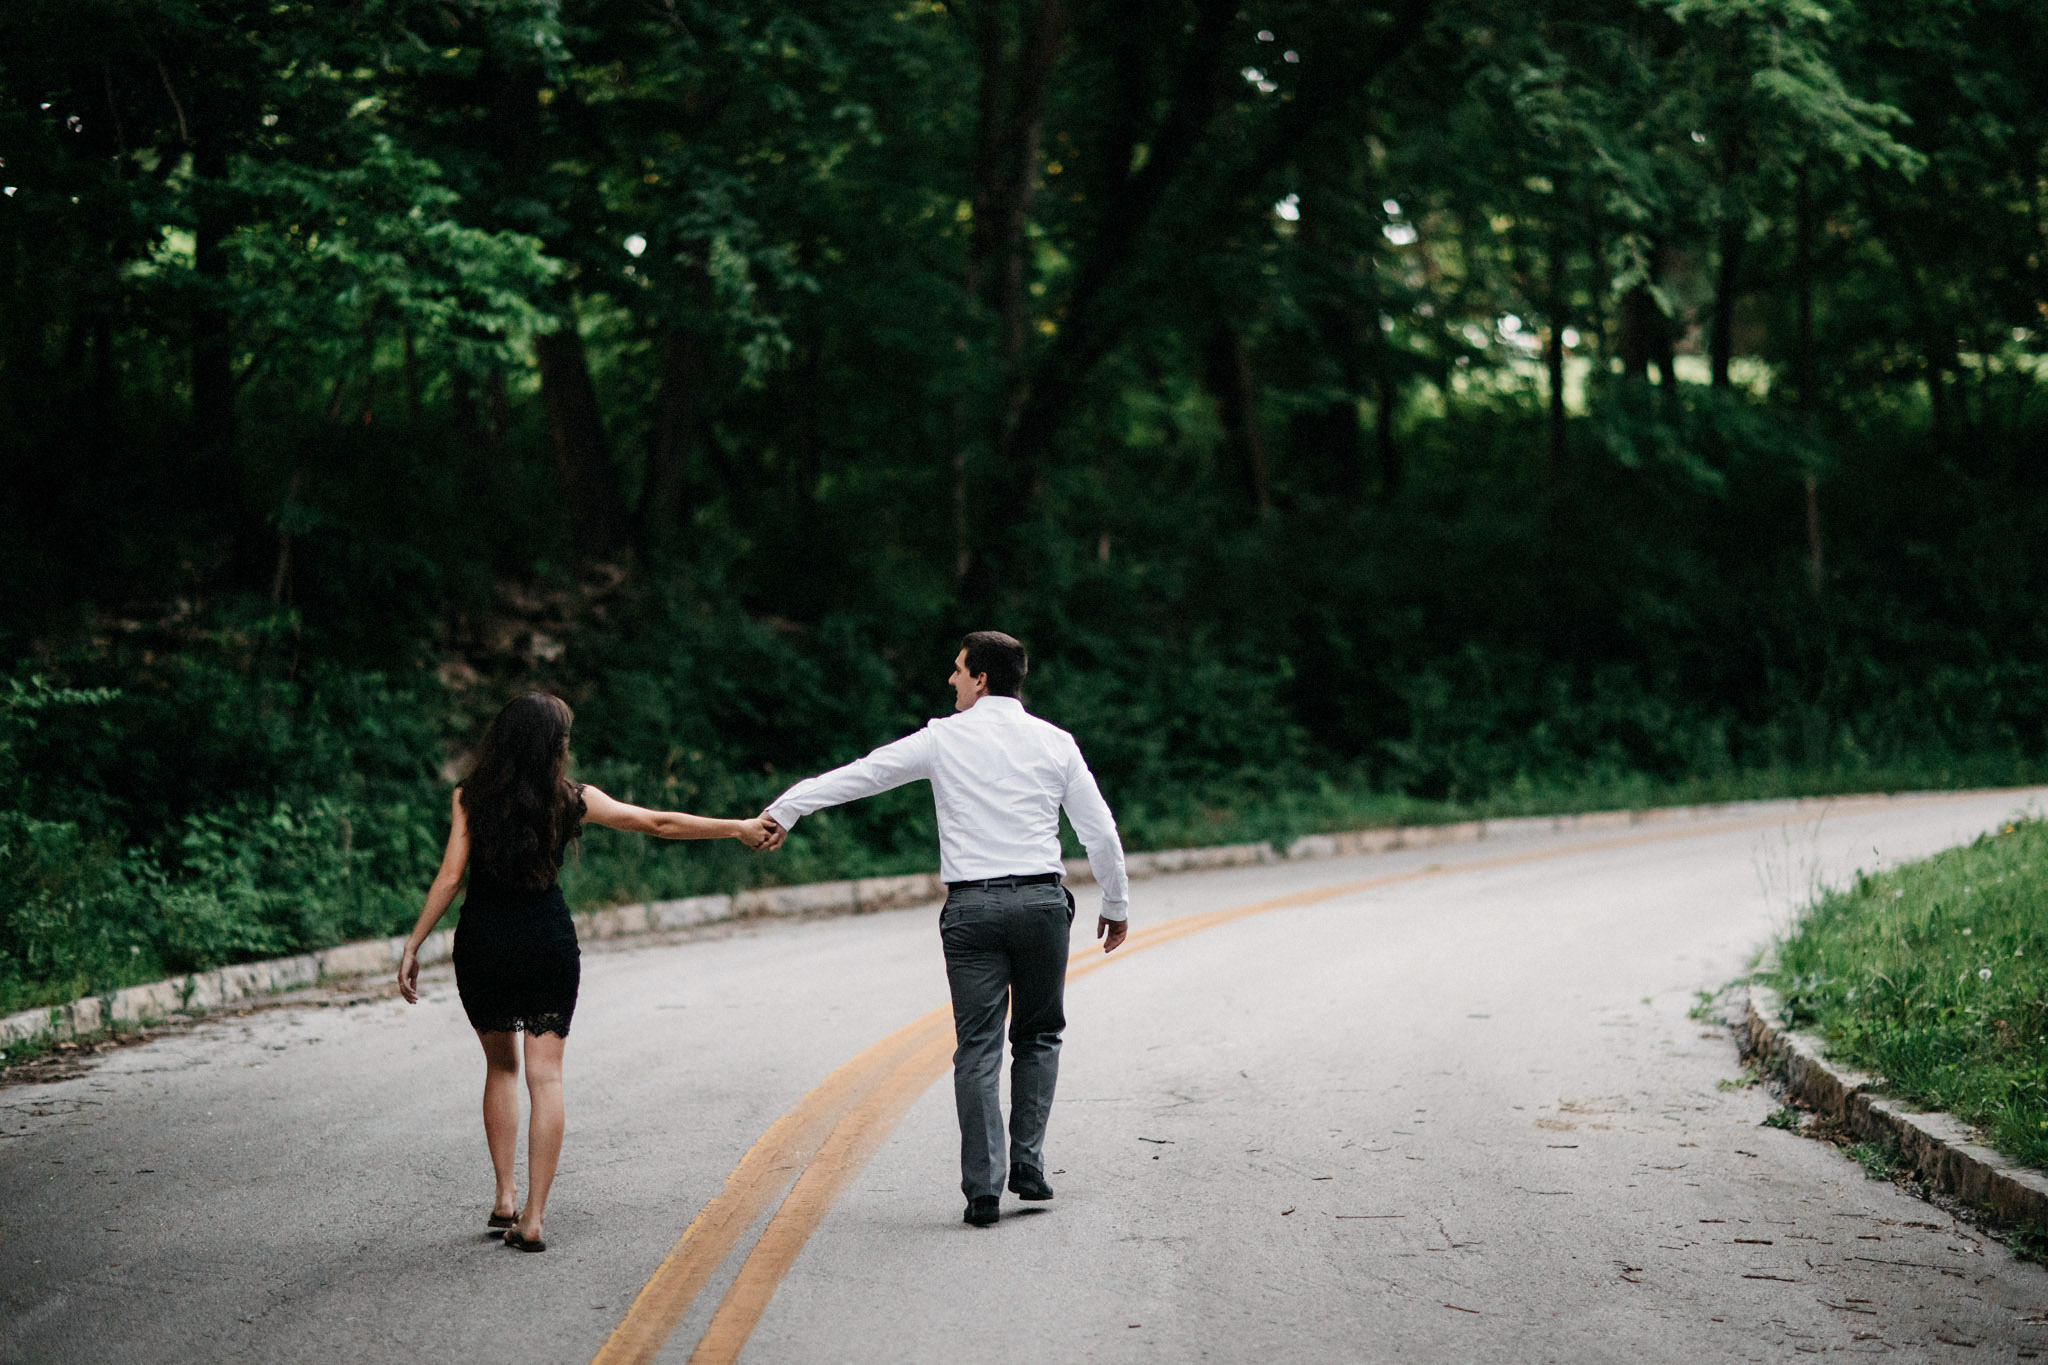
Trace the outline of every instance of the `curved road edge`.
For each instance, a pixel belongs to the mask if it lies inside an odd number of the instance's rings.
[[[111,1029],[143,1027],[175,1018],[196,1019],[252,999],[344,980],[396,972],[405,936],[351,942],[305,954],[217,968],[0,1017],[0,1050],[88,1037]],[[1749,814],[1812,810],[1843,802],[1904,801],[2039,790],[2025,787],[1952,791],[1845,794],[1395,826],[1301,836],[1279,849],[1270,841],[1131,854],[1126,863],[1132,880],[1174,873],[1283,861],[1332,858],[1413,848]],[[765,888],[611,907],[574,916],[580,942],[674,931],[746,919],[838,916],[901,908],[942,900],[945,891],[936,874],[913,874]],[[446,962],[452,951],[453,929],[430,934],[419,955],[423,967]],[[1071,860],[1066,879],[1077,884],[1092,880],[1086,860]]]
[[[1828,1062],[1820,1037],[1781,1026],[1782,1000],[1770,987],[1754,983],[1738,988],[1745,993],[1738,1028],[1744,1053],[1759,1060],[1766,1070],[1782,1079],[1793,1098],[1861,1140],[1894,1143],[1903,1160],[1926,1185],[1990,1215],[2002,1226],[2048,1230],[2048,1173],[2016,1164],[1974,1140],[1975,1130],[1947,1112],[1919,1112],[1876,1094],[1879,1078]]]

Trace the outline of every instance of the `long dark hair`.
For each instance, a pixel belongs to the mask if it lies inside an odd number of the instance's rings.
[[[564,778],[573,712],[558,696],[532,691],[509,702],[492,722],[472,770],[459,791],[469,827],[472,865],[499,880],[523,889],[545,890],[554,883],[567,842],[577,836],[584,810],[581,789]]]

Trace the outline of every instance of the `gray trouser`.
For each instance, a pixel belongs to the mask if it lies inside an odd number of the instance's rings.
[[[1012,1059],[1008,1162],[1043,1169],[1043,1140],[1056,1083],[1059,1048],[1064,1025],[1063,994],[1073,902],[1057,883],[1023,886],[967,887],[951,891],[939,919],[956,1028],[954,1082],[961,1135],[962,1189],[969,1198],[1001,1194],[1006,1175],[1005,1138],[999,1091],[1004,1014],[1009,1006]]]

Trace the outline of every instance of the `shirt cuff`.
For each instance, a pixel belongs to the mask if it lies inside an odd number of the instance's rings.
[[[1128,900],[1111,901],[1105,897],[1101,905],[1100,918],[1112,922],[1121,922],[1126,920],[1128,916]]]
[[[771,818],[786,831],[792,830],[801,817],[796,815],[790,814],[779,808],[779,803],[768,806],[763,813]]]

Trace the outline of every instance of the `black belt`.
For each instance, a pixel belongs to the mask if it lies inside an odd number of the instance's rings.
[[[1058,884],[1062,879],[1062,873],[1044,873],[1039,874],[1007,876],[972,880],[947,882],[948,890],[1031,886],[1035,885]]]

